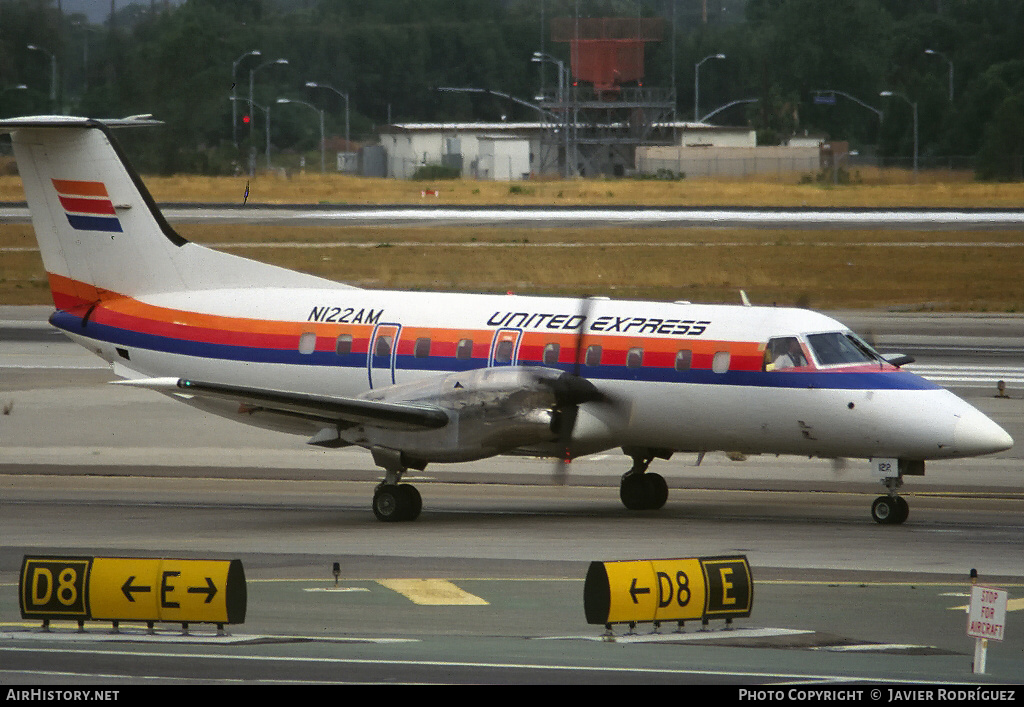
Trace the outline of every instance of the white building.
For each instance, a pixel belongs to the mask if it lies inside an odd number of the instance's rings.
[[[478,155],[475,173],[476,178],[489,180],[510,181],[529,178],[531,171],[531,146],[528,138],[511,135],[486,135],[478,138]]]
[[[387,154],[387,176],[397,178],[411,178],[418,168],[428,165],[445,165],[458,168],[464,178],[515,180],[538,174],[559,174],[559,148],[550,147],[550,125],[539,123],[503,123],[409,123],[386,126],[380,130],[380,145]],[[698,123],[677,122],[673,126],[680,146],[720,146],[747,147],[756,145],[755,131],[747,127],[724,127]],[[629,164],[626,169],[632,170],[635,165]]]

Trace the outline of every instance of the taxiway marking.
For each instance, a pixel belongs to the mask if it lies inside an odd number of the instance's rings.
[[[479,597],[464,591],[456,585],[449,581],[440,579],[382,579],[376,581],[381,585],[405,596],[417,605],[488,605],[487,601]]]

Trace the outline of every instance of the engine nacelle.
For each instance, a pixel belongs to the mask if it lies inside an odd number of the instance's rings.
[[[556,399],[550,381],[558,377],[559,372],[540,368],[509,367],[480,369],[376,390],[363,396],[371,400],[409,403],[426,402],[447,412],[450,420],[445,427],[433,430],[399,431],[364,425],[341,431],[341,438],[353,444],[366,447],[386,446],[427,462],[448,462],[469,461],[488,457],[522,447],[546,443],[555,440],[552,424]]]

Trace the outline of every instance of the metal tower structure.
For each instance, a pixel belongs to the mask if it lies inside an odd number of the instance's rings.
[[[559,154],[564,176],[620,176],[633,167],[637,145],[673,145],[676,102],[674,88],[653,88],[643,86],[645,43],[663,39],[663,20],[644,18],[569,18],[552,20],[552,41],[570,44],[570,67],[545,55],[535,54],[535,61],[549,60],[559,64],[558,88],[539,97],[540,107],[551,117],[542,147],[545,152]]]

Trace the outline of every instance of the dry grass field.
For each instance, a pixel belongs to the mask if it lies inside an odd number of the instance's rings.
[[[158,202],[241,202],[248,182],[250,187],[249,203],[360,204],[402,203],[565,205],[590,204],[710,206],[987,207],[1024,207],[1024,184],[1003,184],[975,182],[968,173],[942,171],[922,172],[915,184],[912,173],[902,170],[863,169],[854,174],[859,183],[835,187],[829,184],[800,184],[801,174],[739,179],[701,179],[670,181],[625,179],[533,180],[515,183],[467,180],[446,180],[431,182],[367,178],[309,172],[290,176],[260,175],[250,180],[244,177],[205,177],[197,176],[147,177],[143,179]],[[24,200],[19,177],[0,175],[0,202]],[[422,190],[437,190],[438,196],[421,197]]]
[[[815,308],[892,308],[951,311],[1024,311],[1024,280],[1020,277],[1024,243],[1024,232],[919,232],[915,231],[634,228],[562,228],[540,229],[476,227],[351,227],[339,228],[179,224],[178,231],[191,240],[241,255],[369,288],[575,295],[598,294],[612,297],[738,303],[742,288],[755,303],[805,306]],[[0,231],[0,248],[18,248],[0,255],[0,304],[48,303],[45,277],[30,226],[9,226]]]
[[[350,227],[220,226],[181,224],[176,227],[186,238],[246,256],[370,288],[561,294],[738,303],[741,288],[756,302],[819,308],[865,307],[975,311],[1024,311],[1024,231],[956,232],[952,231],[802,230],[678,228],[621,228]],[[462,180],[431,182],[360,178],[312,173],[254,178],[146,177],[145,181],[158,202],[240,202],[249,181],[249,203],[340,203],[545,204],[909,207],[1024,207],[1024,184],[979,184],[963,173],[922,173],[915,184],[911,174],[895,170],[866,170],[854,175],[859,184],[838,186],[799,183],[799,174],[766,179],[652,181],[640,180],[536,180],[515,183]],[[29,225],[0,227],[0,304],[39,304],[49,302],[44,273]],[[0,202],[23,200],[19,177],[0,175]],[[423,189],[436,189],[439,196],[420,196]]]

